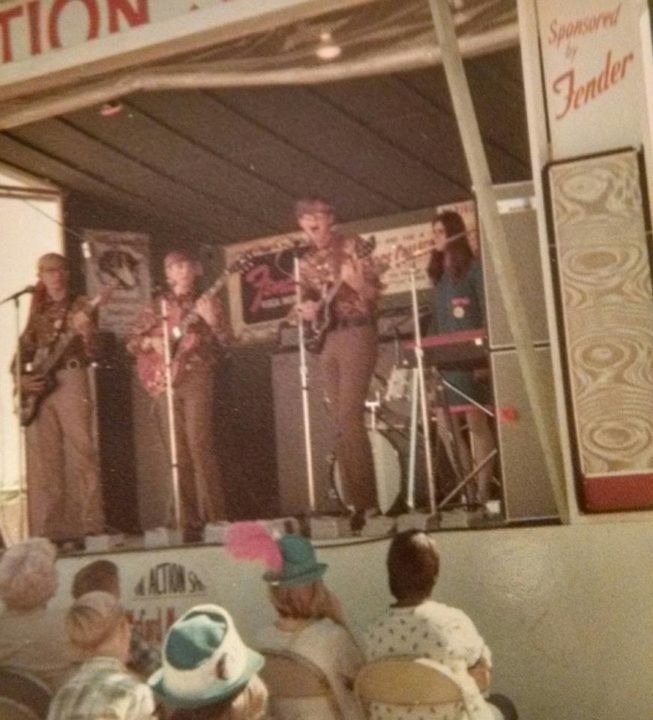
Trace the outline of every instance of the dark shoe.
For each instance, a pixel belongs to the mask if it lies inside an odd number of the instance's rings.
[[[365,526],[369,518],[374,517],[380,514],[379,508],[370,508],[366,509],[359,509],[354,511],[350,518],[350,526],[353,533],[360,533]]]
[[[183,543],[196,543],[203,542],[204,538],[204,527],[199,527],[197,528],[184,528],[182,537]]]
[[[60,540],[54,542],[60,554],[68,554],[76,552],[82,552],[85,548],[85,542],[84,538],[70,538],[72,539]]]

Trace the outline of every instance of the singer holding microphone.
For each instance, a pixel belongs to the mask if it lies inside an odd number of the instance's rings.
[[[92,437],[92,401],[87,368],[98,352],[98,339],[93,307],[86,297],[72,295],[69,290],[69,273],[65,258],[57,253],[46,253],[37,262],[38,281],[34,289],[27,325],[20,337],[20,373],[21,419],[26,428],[26,462],[31,536],[46,536],[60,546],[71,545],[81,549],[84,536],[105,532],[105,523],[102,501],[99,461]]]

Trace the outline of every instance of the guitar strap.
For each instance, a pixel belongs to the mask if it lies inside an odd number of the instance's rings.
[[[66,328],[68,323],[68,318],[73,302],[73,298],[68,299],[62,316],[62,320],[58,328],[55,328],[56,332],[50,344],[50,348],[54,348],[59,339]]]

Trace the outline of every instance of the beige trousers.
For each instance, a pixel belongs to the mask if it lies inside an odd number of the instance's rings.
[[[46,536],[55,541],[78,538],[105,530],[99,461],[92,437],[92,420],[93,406],[87,369],[62,369],[56,373],[57,388],[43,400],[37,418],[26,428],[26,456],[31,536]]]
[[[372,451],[364,419],[365,403],[377,356],[377,332],[372,325],[333,330],[328,333],[320,359],[321,375],[336,427],[336,456],[341,474],[345,502],[357,509],[375,508],[378,504]]]

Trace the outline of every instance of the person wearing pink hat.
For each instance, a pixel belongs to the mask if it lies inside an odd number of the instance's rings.
[[[363,715],[352,690],[354,678],[364,662],[363,654],[346,624],[338,597],[326,586],[323,578],[328,568],[327,564],[319,561],[311,541],[300,534],[285,534],[278,539],[259,523],[245,522],[232,524],[225,539],[225,549],[233,556],[240,559],[263,560],[268,568],[263,577],[268,586],[268,596],[277,616],[273,624],[262,627],[256,632],[256,646],[262,651],[291,652],[316,666],[324,675],[332,691],[334,704],[324,697],[286,698],[271,698],[272,715],[278,720],[289,720],[293,718],[311,718],[315,720],[335,720],[341,717],[350,720],[363,720]]]
[[[165,377],[164,332],[161,298],[166,300],[168,329],[171,340],[172,375],[182,528],[185,541],[200,540],[204,524],[227,518],[222,479],[215,451],[212,420],[214,377],[218,346],[231,340],[231,330],[222,305],[212,293],[199,294],[195,287],[200,270],[198,264],[184,251],[174,251],[167,254],[164,260],[166,278],[169,288],[163,295],[154,298],[137,319],[127,347],[136,357],[139,376],[146,390],[155,398],[157,419],[163,437],[168,438],[168,413]]]
[[[59,253],[47,253],[39,258],[37,266],[38,281],[34,289],[28,322],[20,338],[20,361],[21,421],[26,426],[26,460],[31,535],[47,537],[61,546],[67,543],[82,544],[85,536],[105,532],[105,523],[101,491],[100,466],[92,435],[93,402],[87,368],[99,351],[96,321],[92,305],[86,297],[70,293],[67,260]]]

